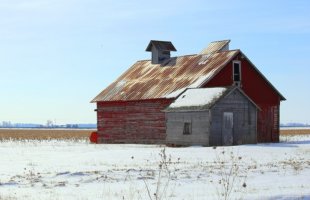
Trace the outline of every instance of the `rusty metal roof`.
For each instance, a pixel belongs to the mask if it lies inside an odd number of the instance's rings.
[[[152,46],[155,46],[156,49],[167,51],[176,51],[176,49],[172,43],[173,42],[167,41],[161,41],[155,40],[151,40],[146,49],[146,51],[152,51]]]
[[[210,54],[221,51],[222,50],[228,50],[228,46],[230,42],[230,40],[224,40],[220,41],[215,41],[210,43],[207,48],[203,49],[200,53],[201,54]]]
[[[123,74],[114,82],[106,88],[92,100],[92,102],[103,101],[123,101],[148,99],[169,98],[174,98],[169,96],[169,94],[189,87],[198,87],[211,78],[236,55],[241,51],[237,50],[232,50],[230,51],[223,51],[211,54],[212,55],[204,55],[200,54],[176,57],[172,57],[169,61],[163,64],[152,64],[150,60],[138,61]]]

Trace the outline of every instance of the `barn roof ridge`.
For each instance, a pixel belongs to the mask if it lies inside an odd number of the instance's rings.
[[[240,52],[244,57],[252,66],[262,77],[268,84],[269,86],[273,88],[273,90],[275,90],[280,97],[281,99],[281,101],[285,101],[286,99],[272,84],[259,70],[251,61],[240,49]]]
[[[197,54],[192,54],[180,55],[171,57],[170,59],[180,58],[184,57],[195,56],[207,55],[206,54],[200,53],[195,53]],[[237,48],[237,49],[222,50],[219,52],[215,52],[215,53],[230,52],[235,51],[239,51],[241,50]],[[140,60],[135,61],[138,62],[151,61],[151,59],[142,59]],[[213,52],[212,54],[214,54]]]
[[[185,54],[187,55],[174,56],[169,59],[172,59],[184,57],[195,56],[200,55],[198,54]],[[151,59],[141,59],[143,60],[138,60],[135,62],[142,62],[147,61],[151,61]]]

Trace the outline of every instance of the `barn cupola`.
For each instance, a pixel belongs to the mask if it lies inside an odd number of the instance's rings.
[[[152,64],[161,64],[165,61],[170,59],[170,51],[177,51],[173,45],[170,41],[163,41],[151,40],[146,49],[146,51],[151,52],[152,52]]]

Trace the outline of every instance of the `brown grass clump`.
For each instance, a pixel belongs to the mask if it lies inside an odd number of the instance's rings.
[[[69,130],[63,129],[64,130],[56,129],[0,129],[0,140],[11,139],[16,139],[39,140],[60,139],[86,139],[90,136],[91,132],[96,131],[94,130],[79,130],[67,129]]]
[[[292,129],[280,130],[280,135],[303,135],[310,134],[310,128],[308,129]]]

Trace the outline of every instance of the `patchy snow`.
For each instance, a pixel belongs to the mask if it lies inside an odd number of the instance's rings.
[[[206,83],[214,74],[216,70],[217,69],[212,69],[208,74],[200,77],[193,83],[187,87],[182,88],[168,94],[163,97],[166,98],[175,98],[177,97],[185,91],[186,89],[197,88],[201,87],[203,83]]]
[[[217,69],[216,67],[215,69],[213,69],[207,74],[203,76],[202,76],[195,81],[194,83],[189,86],[189,88],[197,88],[202,86],[202,84],[207,82],[214,74]]]
[[[216,99],[220,97],[227,89],[228,88],[219,87],[215,87],[217,88],[205,88],[189,89],[187,90],[174,101],[169,107],[170,108],[190,107],[193,106],[200,106],[207,105],[211,103]]]
[[[86,141],[65,141],[61,140],[39,141],[14,141],[10,140],[0,142],[0,199],[144,199],[148,199],[148,189],[152,198],[159,184],[158,195],[162,195],[170,199],[221,199],[225,175],[230,172],[233,166],[237,166],[229,177],[234,178],[232,191],[229,195],[230,199],[310,199],[310,135],[304,135],[282,138],[285,142],[274,144],[263,144],[213,148],[209,147],[166,148],[166,158],[167,170],[161,170],[163,156],[159,155],[165,146],[154,145],[112,144],[102,144],[98,145],[90,144]],[[161,172],[160,184],[158,181],[159,172]]]
[[[209,53],[202,55],[200,60],[198,64],[199,65],[204,65],[209,61],[209,57],[213,54],[210,53]]]

